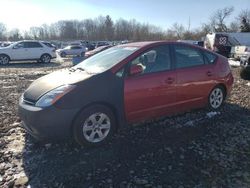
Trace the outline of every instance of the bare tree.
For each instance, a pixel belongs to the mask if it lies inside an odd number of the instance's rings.
[[[113,40],[114,36],[114,24],[110,16],[108,15],[106,16],[105,25],[105,36],[106,40]]]
[[[228,28],[226,24],[226,19],[229,18],[234,10],[234,7],[226,7],[222,9],[218,9],[211,17],[211,21],[210,24],[215,32],[228,32],[229,29]]]
[[[8,34],[9,35],[8,38],[10,41],[17,41],[23,39],[23,37],[22,37],[20,32],[19,29],[15,28],[16,29],[12,29]]]
[[[4,24],[2,23],[0,23],[0,40],[6,40],[6,28]]]

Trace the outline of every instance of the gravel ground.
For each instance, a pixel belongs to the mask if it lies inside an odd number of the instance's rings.
[[[97,148],[88,148],[80,147],[71,142],[39,145],[26,133],[20,124],[20,120],[17,114],[17,107],[18,99],[31,82],[41,76],[56,70],[70,66],[69,62],[44,64],[30,63],[13,63],[6,67],[0,67],[0,158],[0,187],[100,187],[113,187],[128,188],[153,187],[157,188],[168,187],[184,188],[189,187],[201,188],[206,187],[230,187],[235,188],[250,187],[250,81],[244,80],[239,77],[239,68],[233,68],[235,82],[232,93],[223,108],[217,112],[211,112],[205,109],[190,112],[172,117],[166,117],[153,121],[138,124],[132,128],[127,128],[121,131],[105,146]]]

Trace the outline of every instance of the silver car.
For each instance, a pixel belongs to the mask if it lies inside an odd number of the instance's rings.
[[[86,48],[87,47],[76,45],[71,45],[73,46],[68,46],[62,49],[57,50],[57,53],[62,57],[66,57],[68,55],[75,55],[84,57],[85,56]]]

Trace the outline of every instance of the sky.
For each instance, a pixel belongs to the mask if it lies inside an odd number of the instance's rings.
[[[114,21],[120,18],[127,19],[127,20],[134,19],[140,22],[156,25],[164,29],[170,28],[172,24],[176,22],[188,27],[190,19],[190,28],[197,28],[203,23],[208,22],[211,15],[217,10],[228,6],[232,6],[235,8],[234,12],[229,21],[232,21],[242,9],[250,9],[250,0],[125,0],[127,1],[119,0],[0,0],[0,21],[6,25],[8,30],[15,28],[22,30],[27,30],[32,26],[39,26],[45,23],[50,24],[59,20],[69,20],[76,19],[80,20],[88,18],[95,18],[101,15],[103,16],[110,15]]]

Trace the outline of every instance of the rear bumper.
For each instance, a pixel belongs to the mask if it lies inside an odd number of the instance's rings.
[[[240,65],[243,69],[250,70],[250,63],[249,59],[250,57],[244,56],[242,57],[241,57],[240,61]]]
[[[59,109],[53,106],[46,108],[41,108],[30,105],[23,103],[22,99],[20,99],[19,104],[18,111],[19,115],[22,120],[22,124],[28,133],[38,140],[45,141],[49,141],[60,140],[70,138],[71,134],[71,126],[75,116],[79,110],[75,109]]]

